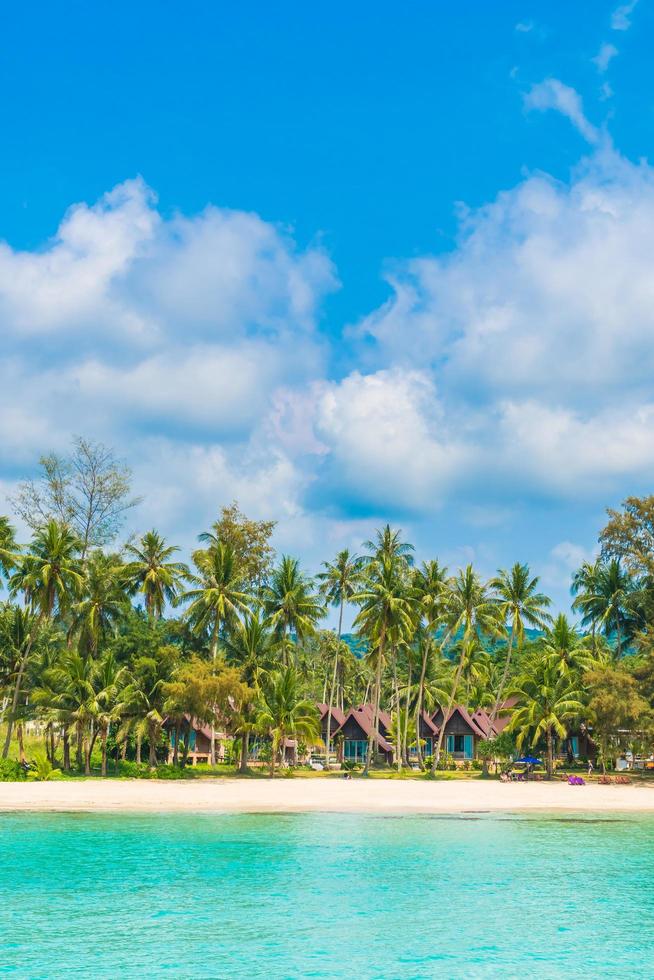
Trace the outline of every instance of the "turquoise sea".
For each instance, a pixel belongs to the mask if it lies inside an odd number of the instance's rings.
[[[643,977],[654,975],[654,820],[635,817],[516,816],[478,813],[449,817],[393,817],[354,815],[225,815],[5,814],[0,816],[0,974],[23,978],[291,978],[572,977]]]

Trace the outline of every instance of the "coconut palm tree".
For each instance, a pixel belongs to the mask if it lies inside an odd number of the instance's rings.
[[[121,620],[130,608],[124,580],[124,567],[117,555],[106,555],[100,551],[93,551],[85,562],[85,573],[82,597],[72,607],[68,634],[70,638],[77,636],[80,650],[83,654],[96,657],[101,643],[114,633]]]
[[[363,560],[366,564],[375,561],[397,561],[409,566],[413,566],[413,558],[414,546],[407,542],[402,542],[400,529],[393,530],[388,523],[383,528],[376,531],[374,539],[366,541],[363,546],[367,553]]]
[[[338,553],[334,562],[323,562],[324,571],[317,576],[321,583],[320,591],[328,603],[339,610],[338,619],[337,642],[334,656],[332,677],[328,693],[326,764],[329,769],[331,737],[331,724],[342,633],[344,606],[354,596],[361,581],[363,565],[363,559],[350,553],[349,549],[344,549]]]
[[[185,615],[196,633],[203,634],[208,630],[210,638],[211,659],[216,660],[221,629],[226,624],[234,624],[240,615],[249,612],[251,599],[244,587],[233,549],[230,545],[217,542],[206,551],[196,552],[195,559],[199,574],[190,577],[194,587],[182,594],[181,600],[191,602]]]
[[[167,545],[165,539],[153,529],[142,536],[138,545],[128,544],[125,548],[127,555],[134,559],[125,566],[124,573],[127,589],[132,596],[138,593],[143,594],[146,612],[150,618],[161,618],[166,603],[175,604],[178,599],[182,583],[189,578],[189,570],[185,564],[171,559],[174,554],[179,551],[179,547]]]
[[[531,575],[528,564],[515,563],[510,570],[499,570],[497,576],[491,580],[490,587],[495,593],[500,610],[501,621],[506,625],[510,624],[505,663],[490,717],[491,726],[494,724],[499,710],[509,673],[514,643],[520,651],[524,640],[525,625],[543,630],[551,618],[546,612],[552,601],[545,594],[538,591],[539,578]]]
[[[266,675],[262,686],[260,696],[260,706],[257,716],[257,724],[260,730],[271,738],[272,744],[270,775],[274,778],[276,761],[286,739],[304,738],[314,743],[320,738],[320,718],[314,702],[303,696],[297,671],[292,665]]]
[[[272,663],[275,639],[268,622],[262,619],[258,610],[248,614],[243,621],[238,620],[226,635],[224,646],[227,663],[238,666],[244,681],[257,695],[260,691],[262,680]],[[241,739],[240,772],[247,772],[247,766],[250,734],[256,730],[256,723],[252,702],[246,702],[237,723],[237,733]]]
[[[170,682],[179,662],[179,649],[171,645],[164,645],[149,655],[139,656],[134,660],[121,693],[116,710],[121,719],[121,724],[117,738],[123,741],[125,749],[131,731],[136,735],[136,762],[141,763],[141,749],[143,738],[148,739],[151,765],[156,761],[156,747],[164,720],[165,684]]]
[[[593,651],[592,639],[581,635],[564,614],[558,614],[551,627],[546,630],[541,650],[537,656],[545,656],[560,674],[580,676],[587,671],[596,668],[598,664],[598,654]]]
[[[420,738],[420,721],[424,705],[424,689],[429,659],[440,650],[440,645],[436,640],[436,631],[442,625],[446,608],[447,582],[447,569],[434,560],[424,563],[413,575],[412,588],[420,624],[419,636],[420,662],[420,674],[415,713],[416,741],[419,766],[424,769]]]
[[[273,571],[270,582],[263,590],[263,608],[282,646],[282,658],[285,665],[287,661],[287,652],[290,635],[294,632],[298,641],[315,633],[317,623],[325,614],[325,609],[318,594],[314,591],[312,582],[301,572],[298,560],[284,555],[279,566]]]
[[[496,637],[501,635],[502,626],[497,605],[487,585],[483,583],[470,564],[448,582],[445,618],[446,632],[443,642],[443,647],[454,639],[460,640],[460,653],[448,706],[444,714],[432,763],[432,772],[435,772],[439,762],[445,731],[459,688],[461,678],[465,665],[482,643],[482,637]]]
[[[65,525],[52,520],[35,533],[27,553],[23,555],[9,581],[10,591],[14,596],[23,593],[30,608],[36,615],[36,619],[30,621],[30,629],[16,677],[2,758],[7,758],[11,741],[14,717],[17,709],[23,676],[32,647],[39,629],[43,622],[65,614],[81,591],[84,580],[80,557],[81,542]]]
[[[16,543],[14,529],[6,516],[0,516],[0,575],[8,577],[18,562],[19,549]]]
[[[518,679],[513,692],[518,697],[518,706],[514,709],[507,731],[517,733],[517,743],[520,748],[526,741],[534,749],[544,737],[546,742],[548,777],[553,774],[553,742],[555,736],[562,740],[567,736],[567,723],[583,712],[583,696],[579,688],[577,675],[560,672],[548,656],[543,656],[531,662],[528,671]]]
[[[376,735],[378,731],[382,675],[386,660],[387,648],[399,634],[410,635],[413,631],[411,599],[406,572],[407,566],[402,557],[390,558],[382,555],[369,563],[366,576],[359,591],[352,597],[352,601],[360,607],[354,623],[355,628],[368,638],[370,649],[368,658],[374,665],[375,674],[374,691],[374,710],[373,727],[370,733],[364,774],[367,775],[376,749]]]
[[[590,626],[593,643],[593,649],[595,649],[595,643],[597,623],[590,608],[586,608],[589,597],[597,593],[597,580],[601,566],[601,559],[597,558],[594,562],[584,562],[572,577],[571,592],[575,598],[572,605],[573,610],[582,612],[582,623],[585,627]]]
[[[637,582],[629,572],[622,568],[619,559],[613,559],[606,563],[599,563],[587,585],[579,590],[573,606],[582,612],[582,624],[601,629],[608,636],[616,636],[616,658],[621,659],[623,648],[623,644],[631,639],[635,630],[636,618],[634,605],[638,590]]]

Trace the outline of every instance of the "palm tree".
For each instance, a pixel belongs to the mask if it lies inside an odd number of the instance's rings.
[[[287,738],[304,738],[313,743],[320,738],[320,726],[319,715],[315,705],[312,701],[304,697],[301,691],[298,674],[292,665],[277,671],[272,671],[265,679],[260,693],[261,702],[257,717],[258,727],[272,739],[270,774],[274,778],[277,757]]]
[[[146,611],[150,618],[161,618],[166,602],[173,604],[177,601],[182,583],[189,577],[188,567],[183,563],[171,560],[171,556],[179,551],[179,547],[167,545],[164,538],[152,529],[141,537],[138,547],[129,543],[124,550],[134,559],[125,566],[124,574],[128,590],[132,595],[139,593],[143,594]]]
[[[501,621],[505,624],[510,623],[510,628],[505,663],[490,718],[491,726],[494,725],[500,706],[510,668],[514,642],[521,650],[524,639],[525,625],[542,630],[551,619],[546,611],[552,601],[544,594],[538,591],[539,577],[532,577],[527,564],[515,563],[510,571],[499,570],[497,577],[491,580],[490,587],[494,590],[500,610]]]
[[[591,638],[580,635],[564,614],[558,614],[551,627],[547,629],[543,641],[541,655],[547,657],[556,670],[563,675],[568,675],[572,674],[578,677],[587,671],[597,667],[597,654],[593,651]]]
[[[69,631],[69,638],[78,635],[80,651],[87,655],[96,656],[101,642],[114,633],[119,623],[129,608],[129,602],[125,589],[124,568],[116,555],[106,555],[100,551],[95,551],[88,557],[85,568],[85,576],[82,598],[72,607]]]
[[[110,726],[119,719],[119,697],[122,692],[122,688],[127,676],[127,668],[118,664],[112,651],[108,651],[96,665],[93,678],[95,694],[95,716],[98,726],[102,750],[101,772],[103,777],[107,777],[107,744]],[[153,756],[157,760],[150,745],[151,759],[151,765]]]
[[[323,562],[324,572],[318,573],[318,578],[321,582],[321,591],[327,602],[333,607],[338,607],[339,611],[338,620],[337,643],[334,657],[332,677],[328,695],[326,758],[326,765],[329,770],[331,735],[331,724],[342,633],[344,606],[354,596],[361,581],[363,562],[361,558],[351,554],[347,548],[338,553],[334,562]]]
[[[280,564],[273,572],[269,585],[263,589],[263,607],[282,645],[283,663],[287,661],[287,646],[290,634],[295,633],[298,641],[315,633],[316,624],[325,614],[325,610],[309,579],[304,576],[297,560],[285,555]]]
[[[181,601],[191,601],[186,614],[195,632],[202,634],[208,629],[210,634],[210,644],[212,659],[216,660],[221,628],[228,623],[234,623],[240,614],[248,613],[250,606],[250,596],[244,589],[234,552],[230,545],[218,542],[205,552],[196,552],[195,558],[200,575],[192,576],[191,580],[195,587],[185,592],[181,597]]]
[[[361,590],[352,597],[352,601],[360,606],[354,626],[369,639],[370,647],[369,659],[373,661],[375,666],[374,709],[373,727],[370,733],[364,775],[368,773],[376,743],[379,721],[382,676],[388,644],[393,639],[393,632],[402,631],[409,635],[413,630],[411,602],[405,572],[406,564],[402,559],[383,556],[370,562]]]
[[[179,650],[170,644],[159,648],[150,655],[139,656],[135,659],[120,695],[120,702],[116,709],[122,721],[117,737],[123,740],[125,749],[130,732],[134,732],[136,736],[136,762],[141,763],[141,745],[144,737],[148,740],[151,766],[156,762],[156,747],[164,720],[165,685],[171,680],[179,660]]]
[[[16,677],[10,714],[2,757],[7,758],[11,741],[14,715],[17,709],[23,675],[35,637],[42,623],[66,612],[83,587],[83,573],[79,556],[82,542],[65,525],[52,520],[35,533],[28,552],[24,555],[10,579],[9,585],[12,595],[23,592],[30,607],[36,614],[36,620],[32,622]]]
[[[582,612],[582,624],[586,626],[590,625],[593,642],[593,649],[595,649],[595,643],[597,624],[590,609],[584,609],[590,596],[597,594],[597,579],[601,566],[601,561],[598,557],[594,562],[584,562],[572,577],[571,592],[575,598],[572,605],[573,610]]]
[[[274,641],[274,637],[268,623],[260,618],[259,611],[248,613],[243,622],[238,620],[226,635],[224,645],[227,662],[239,667],[244,682],[256,693],[260,692],[262,680],[272,660]],[[242,712],[237,725],[241,741],[240,772],[247,772],[249,737],[256,727],[256,721],[251,710],[252,704],[248,703]]]
[[[16,543],[14,530],[6,516],[0,516],[0,575],[8,577],[17,563],[19,549]]]
[[[402,542],[401,537],[401,529],[393,530],[388,523],[384,528],[376,531],[374,540],[365,541],[363,546],[368,553],[363,560],[366,564],[375,561],[397,561],[409,566],[413,566],[413,558],[414,546],[407,542]]]
[[[424,768],[420,737],[420,724],[424,703],[425,679],[430,658],[434,656],[437,646],[435,635],[444,618],[447,578],[447,569],[439,564],[435,559],[424,563],[420,569],[415,572],[412,583],[413,593],[417,604],[416,608],[420,616],[419,645],[421,656],[421,664],[415,715],[417,755],[420,768]]]
[[[553,772],[553,736],[563,739],[567,736],[566,722],[580,715],[583,710],[582,698],[575,675],[561,673],[549,657],[543,656],[532,662],[528,671],[518,681],[513,692],[518,697],[518,704],[507,727],[508,731],[517,733],[517,743],[519,747],[528,739],[532,748],[545,736],[547,749],[547,773],[550,778]]]
[[[636,582],[629,572],[622,568],[619,559],[613,559],[605,564],[599,563],[591,579],[583,589],[579,590],[573,606],[582,612],[582,625],[590,624],[603,630],[606,636],[616,635],[616,658],[620,660],[624,641],[632,638],[635,623],[634,602],[638,587]]]
[[[488,589],[470,564],[449,581],[446,602],[445,620],[447,629],[443,642],[444,647],[453,639],[460,639],[460,655],[446,712],[444,714],[432,763],[432,772],[436,771],[440,758],[445,731],[457,695],[462,674],[465,665],[482,641],[482,636],[493,637],[500,635],[501,629],[498,607]]]

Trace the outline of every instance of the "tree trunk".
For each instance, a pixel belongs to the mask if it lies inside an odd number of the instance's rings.
[[[505,665],[503,670],[498,688],[496,699],[494,704],[490,719],[490,726],[492,729],[498,714],[502,696],[505,686],[511,661],[512,651],[514,642],[515,626],[515,620],[512,624],[509,640]]]
[[[22,722],[19,722],[16,727],[16,732],[19,751],[19,760],[21,764],[25,762],[25,755],[23,733],[23,726]]]
[[[339,614],[339,618],[337,642],[337,646],[334,658],[334,662],[331,687],[329,691],[329,699],[327,719],[326,738],[326,770],[328,771],[330,767],[331,724],[334,695],[336,684],[342,627],[343,610],[344,604],[343,599],[341,599]]]
[[[364,777],[368,775],[370,767],[377,744],[381,690],[382,659],[384,651],[385,639],[385,631],[383,628],[379,641],[375,680],[373,726],[369,736],[367,757],[363,773]]]
[[[10,711],[7,723],[7,730],[2,754],[2,758],[7,759],[13,732],[13,727],[19,699],[22,681],[28,658],[34,641],[30,639],[20,662],[18,673],[16,678]],[[37,629],[42,617],[39,617],[35,630]]]
[[[173,765],[178,767],[179,761],[179,745],[181,734],[181,725],[179,721],[175,724],[175,739],[173,749]]]
[[[150,732],[149,745],[149,765],[151,769],[155,768],[157,763],[156,754],[156,749],[159,733],[155,725]]]
[[[141,765],[142,757],[142,737],[139,732],[136,737],[136,763]]]
[[[50,749],[51,761],[54,768],[54,766],[56,761],[55,756],[55,749],[56,751],[55,740],[54,727],[51,723],[50,728]]]
[[[548,778],[551,778],[553,773],[553,743],[551,726],[547,728],[547,774]]]
[[[85,735],[84,740],[84,767],[85,775],[89,776],[91,775],[90,760],[91,752],[89,735]]]
[[[453,689],[448,704],[447,711],[444,713],[432,762],[432,773],[435,773],[439,762],[446,727],[456,698],[465,659],[465,646],[462,651],[454,682]]]
[[[421,671],[419,680],[418,695],[418,701],[416,711],[416,741],[418,762],[420,769],[424,771],[424,761],[420,739],[420,722],[423,708],[424,692],[424,684],[428,660],[429,650],[429,643],[425,643],[421,665]]]
[[[616,622],[616,659],[619,660],[621,659],[622,647],[622,639],[619,618]]]
[[[70,743],[68,725],[64,725],[63,730],[63,767],[65,771],[70,771]]]
[[[248,769],[248,756],[249,736],[249,732],[244,732],[241,738],[241,742],[240,765],[239,770],[241,774],[245,774]]]
[[[270,778],[274,778],[275,774],[275,763],[277,751],[276,741],[273,735],[271,746],[270,774]]]
[[[186,766],[190,749],[191,735],[193,724],[193,719],[189,718],[187,725],[187,730],[184,742],[184,747],[181,764],[183,769]]]
[[[76,727],[76,767],[79,772],[81,772],[83,763],[82,752],[82,732],[79,723]]]
[[[101,733],[102,759],[101,773],[103,777],[107,777],[107,750],[108,728],[103,725]]]

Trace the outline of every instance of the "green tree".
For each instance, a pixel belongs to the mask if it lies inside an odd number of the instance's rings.
[[[152,618],[161,618],[166,603],[175,604],[178,599],[183,582],[187,580],[190,572],[184,563],[171,559],[174,554],[179,551],[179,547],[167,545],[164,538],[152,529],[142,536],[138,545],[128,544],[124,550],[132,559],[125,567],[124,573],[126,585],[131,595],[143,594],[146,613]]]
[[[267,621],[261,619],[260,612],[256,610],[234,624],[226,636],[224,646],[227,662],[238,667],[248,688],[257,695],[260,691],[263,676],[272,666],[274,654],[274,637]],[[247,766],[250,736],[256,729],[255,704],[253,698],[245,698],[240,707],[237,729],[237,733],[241,739],[240,771],[247,772]]]
[[[636,732],[647,732],[651,737],[653,721],[650,704],[639,693],[636,680],[625,669],[606,665],[587,672],[584,676],[584,682],[588,691],[588,721],[592,728],[593,739],[598,741],[603,772],[606,772],[606,762],[610,755],[612,747],[617,749],[621,740]]]
[[[514,643],[520,651],[524,641],[525,625],[535,628],[543,629],[550,620],[547,610],[551,603],[549,597],[538,591],[539,578],[531,575],[528,564],[515,563],[510,570],[499,570],[497,575],[489,584],[495,594],[500,610],[501,621],[508,627],[508,642],[504,667],[491,713],[490,720],[493,726],[497,717],[509,674]]]
[[[526,741],[534,749],[544,737],[546,744],[548,778],[553,774],[553,758],[554,736],[562,740],[567,737],[567,725],[572,719],[579,718],[584,710],[583,699],[578,676],[568,673],[562,673],[547,655],[532,660],[527,672],[518,679],[513,693],[517,696],[517,706],[513,712],[507,731],[516,733],[519,749]]]
[[[420,655],[420,672],[415,711],[415,734],[419,766],[424,768],[420,734],[420,720],[424,706],[425,684],[430,661],[437,653],[441,653],[440,645],[436,639],[436,632],[442,626],[445,617],[448,577],[446,568],[442,566],[435,559],[424,563],[413,575],[412,588],[419,620],[419,629],[418,636]]]
[[[77,635],[80,650],[83,654],[96,657],[101,643],[114,635],[119,623],[123,620],[130,608],[124,581],[124,568],[117,555],[106,555],[100,551],[94,551],[89,556],[85,564],[81,598],[72,606],[70,618],[69,639]]]
[[[599,564],[587,585],[578,591],[573,607],[582,612],[582,623],[603,630],[606,636],[616,636],[616,658],[620,659],[625,641],[629,642],[633,637],[636,626],[636,619],[634,605],[638,588],[636,581],[621,565],[619,559],[612,559],[607,562]]]
[[[297,671],[292,665],[267,675],[262,685],[260,696],[260,706],[257,716],[258,728],[272,739],[270,774],[274,778],[276,762],[286,740],[303,738],[314,744],[320,737],[320,724],[319,715],[314,703],[303,695]]]
[[[247,518],[240,510],[235,500],[231,505],[222,507],[219,519],[213,524],[211,532],[206,532],[200,535],[200,541],[207,543],[209,548],[214,547],[220,542],[231,547],[247,591],[258,593],[266,583],[271,573],[276,553],[270,542],[276,523],[275,521],[258,521]]]
[[[83,573],[80,558],[81,542],[67,527],[53,520],[35,533],[28,551],[22,558],[10,579],[10,590],[13,595],[23,593],[31,610],[37,614],[32,622],[16,677],[2,758],[7,758],[11,741],[14,718],[17,710],[23,676],[34,641],[43,622],[65,614],[83,587]]]
[[[338,607],[338,618],[337,641],[333,662],[332,676],[328,691],[326,764],[329,769],[331,738],[331,723],[333,710],[342,633],[344,606],[353,599],[361,582],[363,562],[361,558],[351,554],[347,548],[338,553],[334,562],[323,562],[324,571],[317,574],[321,584],[321,592],[331,607]]]
[[[287,663],[289,638],[293,632],[300,643],[306,637],[314,634],[317,622],[325,615],[325,610],[319,596],[314,590],[312,582],[301,572],[297,559],[284,555],[279,566],[273,572],[269,584],[263,589],[263,608],[282,646],[283,663]]]

